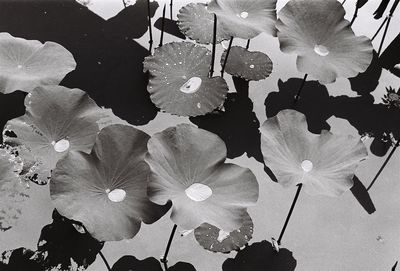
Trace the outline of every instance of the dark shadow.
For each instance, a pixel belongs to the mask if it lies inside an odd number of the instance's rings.
[[[175,265],[168,268],[168,271],[196,271],[195,267],[192,264],[184,262],[179,262],[175,264]]]
[[[352,193],[357,200],[369,215],[376,211],[376,209],[368,192],[366,188],[363,184],[358,178],[359,177],[355,176],[353,178],[354,184],[352,188],[350,189]]]
[[[159,261],[156,258],[152,257],[147,258],[143,260],[139,260],[135,257],[126,255],[126,256],[121,257],[113,266],[111,270],[114,271],[143,271],[163,271]]]
[[[219,110],[203,116],[189,118],[190,120],[200,128],[207,130],[216,134],[223,139],[227,147],[228,158],[236,158],[246,153],[248,157],[254,157],[258,162],[263,162],[263,159],[260,147],[260,135],[259,128],[260,124],[253,110],[253,103],[248,96],[248,90],[249,86],[247,81],[233,77],[236,90],[236,93],[228,93],[227,98],[223,106],[225,110]]]
[[[103,246],[103,243],[96,240],[88,232],[79,232],[76,227],[81,226],[79,222],[72,221],[62,216],[54,209],[52,216],[53,220],[52,224],[47,225],[42,229],[38,244],[38,252],[43,256],[42,263],[47,269],[50,269],[57,266],[61,266],[61,270],[69,270],[72,268],[71,261],[72,260],[80,267],[86,268],[95,261],[96,256]]]
[[[180,39],[186,40],[186,37],[180,30],[177,24],[177,21],[172,20],[167,18],[164,18],[164,32],[174,36]],[[155,28],[156,28],[161,31],[162,27],[162,17],[160,17],[154,24]]]
[[[21,248],[15,249],[11,251],[5,251],[0,257],[0,271],[20,271],[24,270],[35,271],[44,271],[43,266],[31,258],[34,256],[35,252],[25,248]]]
[[[291,271],[295,270],[297,263],[296,259],[293,256],[292,252],[282,247],[278,253],[273,248],[270,242],[266,241],[261,241],[263,242],[258,242],[246,247],[242,250],[233,258],[228,259],[224,262],[222,267],[223,271]]]
[[[370,65],[365,72],[359,74],[355,77],[349,79],[351,85],[351,89],[359,95],[363,96],[364,95],[368,95],[372,92],[377,88],[382,71],[382,67],[380,65],[379,59],[376,51],[373,51],[373,58]]]
[[[397,267],[398,263],[398,261],[396,261],[396,262],[392,268],[391,271],[395,271]]]
[[[135,5],[128,7],[112,18],[107,21],[98,16],[85,7],[72,0],[36,1],[14,0],[14,1],[0,1],[0,31],[8,32],[14,36],[43,41],[54,41],[66,47],[73,55],[78,65],[76,70],[71,73],[60,83],[65,86],[79,88],[85,91],[101,106],[112,108],[115,114],[135,125],[143,125],[156,117],[157,110],[151,101],[147,89],[147,75],[143,73],[143,58],[148,55],[148,51],[132,39],[143,35],[147,30],[147,15],[146,0],[138,0]],[[157,2],[152,2],[151,9],[153,14],[158,6]]]
[[[396,65],[400,63],[400,32],[396,37],[383,52],[380,57],[379,59],[380,61],[380,65],[384,68],[388,70],[392,73],[398,77],[400,77],[400,68],[395,68]],[[393,24],[392,27],[394,27]]]
[[[26,94],[26,93],[19,91],[18,91],[8,94],[4,94],[0,93],[0,128],[2,132],[4,127],[8,120],[24,115],[25,111],[24,101]],[[0,131],[0,142],[3,142],[2,134]]]

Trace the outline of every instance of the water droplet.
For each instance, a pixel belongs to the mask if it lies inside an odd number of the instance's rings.
[[[248,12],[244,12],[246,11],[242,12],[241,11],[240,16],[241,18],[246,19],[248,16],[249,15]]]
[[[53,145],[55,151],[60,153],[65,151],[69,149],[70,145],[69,141],[65,139],[62,139],[56,142],[54,140],[51,144]]]
[[[249,67],[252,69],[255,67],[252,63]]]
[[[313,164],[312,162],[308,160],[304,160],[303,162],[302,160],[301,167],[302,168],[304,172],[310,172],[313,168]]]
[[[186,189],[185,192],[188,198],[189,198],[194,201],[198,202],[203,201],[210,197],[212,195],[212,191],[210,187],[206,185],[199,183],[194,183]]]
[[[315,45],[314,49],[315,53],[321,56],[326,56],[330,53],[329,52],[328,48],[322,45]]]
[[[18,70],[19,69],[22,69],[23,66],[19,64],[20,65],[17,65]]]
[[[199,103],[201,102],[197,103],[197,106],[200,110],[201,106],[201,103]]]
[[[125,199],[126,195],[126,194],[125,190],[121,189],[115,189],[111,191],[108,189],[107,188],[106,192],[110,201],[115,202],[121,202]]]
[[[198,77],[192,77],[185,83],[180,87],[180,91],[184,93],[190,94],[194,93],[198,91],[202,83],[202,79]]]
[[[222,230],[220,229],[217,240],[219,241],[217,242],[222,242],[224,240],[228,237],[230,233]]]

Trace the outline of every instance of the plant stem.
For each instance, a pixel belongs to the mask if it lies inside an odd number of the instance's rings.
[[[150,4],[150,0],[147,0],[147,4],[148,18],[149,37],[149,45],[150,43],[149,49],[150,54],[151,52],[153,43],[152,26],[151,21],[151,17],[150,13],[151,15]]]
[[[356,3],[356,8],[352,19],[350,23],[350,26],[352,26],[354,22],[358,15],[359,5],[359,0],[357,0]]]
[[[340,4],[343,6],[347,0],[342,0],[344,1]]]
[[[214,13],[214,19],[213,32],[213,36],[212,53],[212,57],[210,66],[209,77],[212,77],[214,72],[215,53],[216,49],[216,41],[217,23],[217,17]]]
[[[374,35],[371,39],[371,41],[373,41],[379,33],[383,27],[386,23],[388,19],[388,16],[386,16],[384,20]]]
[[[233,36],[231,36],[228,47],[226,51],[226,54],[223,65],[222,66],[221,73],[221,77],[223,77],[225,69],[226,64],[228,59],[232,44],[233,40]]]
[[[173,17],[173,0],[170,0],[170,18],[172,21]]]
[[[127,6],[126,1],[124,0],[122,0],[124,7],[125,9]]]
[[[385,160],[381,167],[374,178],[370,184],[367,189],[368,192],[370,188],[371,188],[378,178],[379,177],[383,170],[386,166],[393,155],[398,147],[400,146],[400,139],[398,139],[395,145],[392,149],[390,153],[386,159]]]
[[[161,30],[160,42],[159,43],[159,47],[162,47],[163,43],[164,32],[165,18],[166,8],[166,4],[164,4],[164,6],[162,14]]]
[[[247,42],[246,46],[246,50],[248,50],[250,45],[250,40],[252,39],[248,39]]]
[[[277,241],[278,244],[280,245],[285,231],[287,227],[289,221],[295,206],[300,193],[302,187],[302,183],[301,183],[297,185],[298,187],[293,201],[288,214],[285,221],[284,225],[282,229],[279,237]]]
[[[292,104],[292,108],[296,105],[300,97],[301,93],[302,90],[305,84],[306,80],[308,76],[308,74],[305,74],[301,83],[300,88],[299,88],[294,100]]]
[[[177,226],[175,223],[174,225],[171,232],[168,242],[163,258],[161,260],[162,264],[163,262],[165,266],[168,261],[168,258],[167,260],[168,255],[172,242],[174,236],[177,228]]]
[[[111,268],[102,252],[100,251],[99,250],[99,255],[100,255],[107,268],[108,271],[111,271]]]

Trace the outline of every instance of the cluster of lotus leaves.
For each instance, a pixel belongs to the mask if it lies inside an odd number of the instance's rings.
[[[371,41],[366,36],[355,36],[348,21],[344,19],[345,11],[339,1],[333,0],[314,1],[302,0],[290,0],[279,12],[276,27],[281,50],[286,53],[292,53],[297,54],[297,67],[299,71],[309,74],[322,83],[330,83],[335,81],[337,77],[343,77],[347,78],[356,76],[357,74],[366,70],[372,61],[373,53],[373,49]]]
[[[13,37],[8,33],[0,33],[0,93],[10,93],[19,90],[26,92],[30,92],[36,87],[44,85],[57,85],[67,74],[75,69],[76,63],[71,53],[62,46],[54,42],[50,42],[42,43],[36,40],[27,40],[20,38]]]
[[[305,116],[301,113],[294,110],[288,109],[279,112],[276,116],[268,119],[264,123],[260,128],[261,136],[261,148],[266,165],[268,165],[276,176],[280,184],[286,187],[292,186],[302,183],[305,191],[312,195],[317,195],[338,196],[342,194],[353,186],[353,181],[354,173],[360,161],[364,160],[367,156],[368,152],[365,146],[360,139],[351,136],[335,135],[328,131],[324,130],[319,134],[314,134],[309,132]]]
[[[148,193],[150,200],[158,204],[163,204],[172,200],[172,209],[171,218],[174,223],[187,230],[195,229],[204,223],[208,223],[228,232],[236,230],[243,225],[247,212],[247,207],[255,204],[258,198],[258,183],[255,176],[249,169],[225,162],[227,152],[225,144],[218,136],[205,130],[197,128],[188,124],[182,124],[169,128],[152,136],[148,143],[148,153],[146,160],[152,170],[149,178]]]
[[[50,172],[55,166],[58,160],[71,150],[78,150],[90,152],[94,143],[96,136],[100,129],[97,123],[103,116],[103,110],[83,91],[79,89],[71,89],[60,86],[42,86],[36,88],[26,96],[25,101],[26,113],[22,116],[8,121],[3,132],[3,138],[5,143],[12,146],[19,146],[20,155],[26,164],[31,163],[35,168],[39,167],[42,172],[43,177],[50,176]]]

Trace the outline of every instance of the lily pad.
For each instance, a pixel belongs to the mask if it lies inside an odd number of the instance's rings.
[[[225,71],[230,74],[250,81],[252,80],[256,81],[264,79],[268,77],[272,73],[273,64],[270,58],[265,54],[261,52],[251,52],[244,48],[239,46],[232,46],[227,60],[226,62]],[[221,66],[225,61],[227,51],[225,50],[221,58]]]
[[[25,103],[26,111],[25,115],[8,121],[3,132],[4,142],[12,146],[23,146],[31,153],[27,153],[25,149],[20,155],[26,154],[26,158],[21,158],[24,160],[29,160],[33,161],[35,167],[41,167],[37,170],[45,170],[48,174],[41,173],[44,181],[50,174],[50,172],[55,166],[58,160],[71,150],[78,150],[90,152],[95,140],[96,136],[100,129],[96,122],[104,116],[102,109],[84,92],[78,89],[70,89],[60,86],[48,86],[37,88],[25,98]]]
[[[172,221],[186,230],[194,229],[204,223],[208,223],[229,232],[241,227],[245,219],[247,207],[255,204],[258,198],[258,183],[253,173],[248,169],[232,164],[225,163],[227,151],[224,142],[214,134],[187,124],[182,124],[169,128],[152,136],[148,143],[149,153],[146,157],[146,161],[150,166],[152,172],[149,178],[148,194],[150,199],[159,205],[171,201],[173,206],[171,216]]]
[[[353,181],[354,173],[360,161],[364,160],[368,156],[368,151],[360,139],[351,136],[335,135],[328,131],[322,130],[321,134],[314,134],[308,131],[306,117],[301,113],[294,110],[286,109],[281,111],[274,117],[268,119],[260,128],[261,134],[261,145],[262,151],[266,165],[271,169],[276,176],[280,184],[285,187],[292,186],[302,183],[305,191],[312,195],[316,195],[339,196],[352,187],[354,183]]]
[[[246,39],[251,39],[263,32],[275,36],[276,34],[276,30],[275,26],[276,20],[276,4],[277,0],[212,0],[208,6],[208,11],[217,15],[219,21],[231,36]]]
[[[36,40],[26,40],[22,38],[17,38],[12,36],[8,33],[0,33],[0,92],[5,94],[20,90],[26,92],[30,92],[35,88],[42,85],[57,85],[67,74],[75,69],[76,63],[71,53],[61,45],[54,42],[50,42],[42,43]]]
[[[4,149],[0,149],[0,232],[5,231],[9,229],[16,224],[17,220],[21,214],[21,207],[22,203],[28,198],[27,190],[27,186],[19,179],[19,174],[22,170],[22,164],[21,160],[16,157],[6,150]]]
[[[83,152],[71,151],[57,163],[56,167],[52,174],[50,185],[50,192],[53,203],[61,215],[73,220],[81,222],[92,236],[101,241],[112,241],[126,239],[134,237],[140,229],[141,221],[149,224],[154,222],[164,215],[170,206],[159,206],[149,201],[146,194],[148,184],[147,179],[151,169],[144,161],[144,157],[147,151],[146,145],[149,138],[147,134],[131,126],[115,124],[102,129],[90,154]]]
[[[373,49],[371,41],[366,36],[355,36],[348,21],[344,19],[345,11],[340,2],[333,0],[316,0],[312,1],[304,0],[291,0],[279,11],[278,16],[279,19],[276,25],[278,32],[278,36],[281,50],[286,53],[292,53],[297,54],[297,69],[301,72],[309,74],[322,83],[330,83],[335,81],[337,77],[343,77],[348,78],[353,77],[367,69],[371,62],[373,57]]]
[[[190,3],[180,9],[177,16],[179,21],[178,22],[179,29],[183,33],[189,38],[199,43],[204,44],[211,44],[213,41],[214,14],[209,12],[206,4],[200,3]],[[219,43],[224,40],[230,39],[231,35],[227,31],[224,26],[217,19],[217,25],[216,42]]]
[[[231,232],[225,232],[217,227],[207,223],[204,223],[194,231],[195,237],[198,243],[207,250],[214,252],[230,253],[233,250],[238,250],[247,244],[251,240],[253,232],[253,223],[251,217],[247,214],[245,215],[243,224],[240,228],[235,230]]]
[[[144,70],[149,71],[150,75],[148,89],[152,102],[162,110],[169,113],[182,116],[192,116],[203,115],[212,111],[223,104],[228,91],[228,87],[224,79],[220,77],[208,78],[209,67],[211,60],[211,53],[207,48],[187,42],[172,42],[155,49],[154,55],[145,58],[144,65]]]

